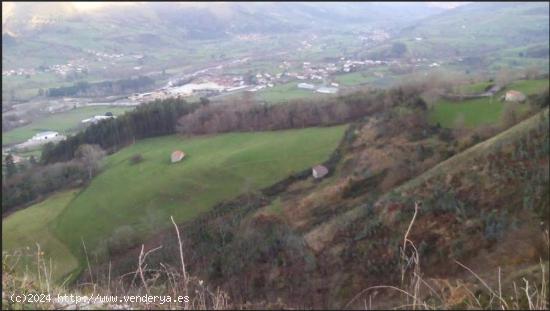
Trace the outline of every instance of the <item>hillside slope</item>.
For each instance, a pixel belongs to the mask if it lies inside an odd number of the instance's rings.
[[[463,6],[420,21],[415,25],[402,31],[401,36],[411,38],[419,37],[427,39],[419,42],[418,45],[430,43],[450,46],[467,53],[469,51],[477,51],[485,49],[495,49],[505,47],[509,48],[537,43],[542,45],[548,41],[548,27],[549,11],[548,3],[475,3]]]
[[[510,282],[502,286],[505,292],[511,291],[511,280],[522,276],[533,277],[520,271],[536,271],[530,268],[548,255],[543,233],[548,226],[548,152],[548,109],[496,136],[444,161],[438,161],[435,157],[444,144],[429,138],[412,142],[405,141],[408,130],[405,126],[395,125],[402,130],[392,132],[383,119],[373,118],[357,126],[340,150],[341,158],[334,176],[319,183],[307,179],[294,181],[282,192],[228,202],[225,206],[234,206],[232,213],[208,214],[201,222],[183,224],[184,244],[190,247],[185,253],[187,264],[212,284],[222,285],[237,304],[252,300],[260,305],[274,303],[280,298],[288,305],[298,307],[344,307],[361,290],[374,285],[399,285],[401,261],[400,246],[414,211],[414,201],[423,204],[409,237],[417,247],[421,258],[421,270],[425,279],[439,279],[445,282],[476,282],[473,276],[453,261],[458,260],[482,274],[493,286],[498,266]],[[146,245],[147,249],[163,245],[150,259],[152,263],[178,264],[171,258],[178,258],[172,231],[159,234]],[[138,256],[140,250],[136,249],[118,257],[115,269],[120,272]],[[380,293],[373,303],[378,307],[389,307],[399,298],[386,293]],[[427,148],[434,153],[423,162],[416,157],[427,154]],[[363,307],[365,296],[355,301],[357,307]],[[409,156],[408,165],[400,165],[403,156]]]
[[[442,11],[443,10],[423,4],[406,4],[397,7],[382,3],[321,3],[317,4],[303,3],[220,3],[213,5],[206,5],[199,3],[136,3],[131,5],[109,6],[92,11],[78,11],[71,3],[60,3],[44,5],[37,3],[14,3],[3,19],[3,46],[8,48],[3,55],[2,63],[5,68],[17,68],[27,64],[37,68],[45,62],[62,63],[83,57],[90,57],[84,50],[91,49],[107,53],[147,53],[161,59],[167,56],[176,57],[184,51],[199,49],[211,54],[212,49],[205,49],[194,40],[231,39],[239,35],[248,34],[268,35],[273,34],[294,34],[305,30],[315,32],[342,26],[358,25],[378,27],[385,24],[404,24]],[[240,42],[241,46],[247,42]],[[202,56],[195,54],[195,58]]]
[[[42,202],[12,214],[3,220],[3,251],[21,253],[25,262],[32,268],[33,258],[32,254],[39,243],[46,259],[54,262],[54,279],[58,280],[70,272],[77,272],[85,266],[84,243],[92,262],[105,262],[105,256],[122,253],[147,237],[170,224],[170,216],[179,221],[189,221],[209,210],[220,201],[256,191],[279,181],[292,174],[306,170],[306,174],[310,174],[309,168],[328,159],[347,126],[248,133],[235,133],[188,138],[169,136],[143,140],[106,158],[103,172],[96,176],[87,187],[78,191],[71,191],[54,195]],[[170,164],[170,154],[179,149],[187,153],[182,163]],[[136,155],[141,155],[142,160],[133,164],[131,159]],[[34,220],[27,225],[21,224],[29,219]],[[24,271],[26,264],[19,267]]]
[[[509,68],[515,67],[519,68],[536,65],[543,68],[548,66],[549,22],[549,4],[541,2],[537,3],[513,2],[507,3],[472,3],[428,17],[413,23],[399,31],[390,43],[372,48],[367,54],[378,57],[391,55],[392,44],[396,42],[405,44],[407,49],[406,56],[410,58],[444,59],[452,65],[471,70]]]

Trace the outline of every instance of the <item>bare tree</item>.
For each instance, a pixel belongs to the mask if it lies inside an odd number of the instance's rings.
[[[506,68],[502,68],[497,74],[495,80],[496,84],[502,87],[506,86],[508,84],[512,81],[514,80],[514,76],[512,72]]]
[[[83,144],[77,149],[75,153],[75,157],[81,161],[84,164],[88,171],[89,179],[92,179],[94,171],[98,170],[101,159],[105,156],[105,151],[98,145]]]

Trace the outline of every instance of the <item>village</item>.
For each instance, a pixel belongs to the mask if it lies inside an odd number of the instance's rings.
[[[333,95],[350,88],[350,84],[341,84],[339,77],[359,72],[364,77],[370,76],[374,79],[384,78],[389,68],[422,67],[428,68],[439,67],[443,62],[419,58],[397,59],[385,58],[377,59],[357,56],[351,53],[344,53],[337,57],[319,58],[311,58],[307,56],[293,57],[286,53],[279,53],[277,58],[265,63],[265,56],[259,55],[229,59],[222,62],[209,63],[206,67],[196,68],[190,73],[173,75],[160,87],[142,92],[102,98],[66,97],[37,100],[36,107],[43,113],[51,114],[65,112],[76,108],[92,106],[106,106],[105,114],[82,119],[79,124],[85,126],[107,119],[116,117],[108,112],[108,106],[137,106],[143,103],[174,97],[182,97],[196,100],[200,97],[208,97],[245,92],[260,94],[280,86],[284,88],[292,85],[294,89],[321,95]],[[63,77],[88,73],[93,62],[106,65],[125,59],[130,60],[134,71],[141,70],[145,55],[138,53],[125,54],[86,49],[84,51],[89,56],[71,60],[66,63],[47,66],[43,65],[32,69],[3,70],[3,75],[32,75],[42,72],[50,72]],[[66,139],[63,134],[53,131],[44,131],[22,143],[9,148],[21,151],[34,149],[52,140],[56,141]],[[382,30],[366,30],[355,33],[362,44],[369,44],[382,42],[388,39],[390,35]],[[300,41],[298,51],[314,49],[318,44],[317,35],[312,35],[306,39]],[[258,40],[257,36],[252,35],[248,36],[243,35],[239,40]],[[323,50],[323,43],[319,47]]]
[[[71,74],[88,74],[90,67],[93,63],[104,65],[100,68],[106,69],[109,68],[105,65],[116,65],[116,61],[126,60],[130,59],[139,63],[146,56],[138,53],[130,55],[126,55],[123,53],[111,53],[98,51],[90,49],[85,49],[84,51],[89,57],[82,57],[69,60],[66,64],[41,65],[33,68],[28,68],[6,69],[2,71],[2,76],[6,77],[17,76],[24,76],[28,78],[39,73],[52,73],[61,77],[65,77]],[[133,70],[140,70],[142,66],[134,66]]]
[[[215,67],[207,68],[181,78],[169,81],[166,86],[153,91],[132,94],[127,98],[132,102],[144,102],[157,99],[162,99],[174,96],[188,97],[193,96],[207,97],[240,91],[256,92],[266,89],[273,88],[279,85],[295,82],[297,88],[323,94],[337,94],[341,87],[334,79],[339,75],[376,68],[391,66],[402,66],[402,62],[395,60],[388,60],[356,59],[341,57],[338,61],[314,63],[310,61],[297,62],[293,61],[283,61],[278,64],[275,70],[250,71],[245,74],[234,74],[229,70],[224,71],[224,66],[220,65]],[[422,66],[433,67],[441,65],[435,62],[429,64],[427,59],[418,58],[410,61],[416,67]],[[232,61],[232,64],[241,64],[249,62],[249,59]],[[383,77],[383,73],[373,72],[374,77]]]

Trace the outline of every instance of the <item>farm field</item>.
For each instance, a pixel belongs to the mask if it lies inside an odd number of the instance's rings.
[[[273,88],[268,88],[258,91],[256,95],[256,99],[264,101],[268,103],[280,103],[286,101],[303,98],[311,98],[317,96],[322,96],[325,94],[320,94],[312,90],[301,89],[297,87],[298,82],[295,81],[288,83],[274,86]]]
[[[353,72],[355,73],[343,74],[335,76],[335,81],[345,86],[352,86],[361,84],[373,81],[375,78],[372,73],[362,72]]]
[[[522,92],[527,95],[531,95],[542,92],[545,89],[549,88],[550,83],[549,79],[540,79],[536,80],[519,80],[512,83],[506,89],[513,90],[518,90]]]
[[[24,273],[26,266],[31,271],[36,268],[36,260],[37,248],[36,243],[40,244],[40,248],[44,253],[43,257],[49,267],[49,259],[52,258],[52,273],[53,279],[59,281],[68,273],[77,268],[78,262],[67,247],[61,242],[57,238],[52,231],[52,222],[74,197],[78,191],[76,190],[61,192],[53,195],[44,201],[10,215],[2,220],[2,250],[12,254],[16,251],[21,254],[20,263],[16,266],[18,273]]]
[[[143,140],[106,158],[104,171],[94,178],[89,186],[77,195],[56,219],[54,231],[81,261],[82,237],[89,253],[97,253],[106,248],[105,244],[117,228],[125,228],[141,238],[169,224],[169,217],[173,216],[177,222],[189,220],[207,210],[220,201],[233,198],[244,192],[257,190],[272,184],[295,172],[302,170],[326,160],[337,145],[346,126],[269,132],[234,133],[205,137],[184,138],[172,136]],[[188,155],[181,163],[170,164],[170,153],[177,148],[183,150]],[[137,164],[131,165],[128,158],[140,153],[144,160]]]
[[[464,93],[465,94],[476,94],[483,93],[487,87],[488,87],[493,84],[490,82],[480,82],[478,83],[469,84],[458,87],[457,86],[457,90]]]
[[[474,127],[483,124],[489,124],[498,122],[501,116],[505,103],[498,99],[508,90],[518,90],[528,95],[532,95],[540,92],[548,87],[549,79],[540,79],[538,80],[519,80],[512,83],[503,90],[492,97],[464,100],[459,103],[448,100],[442,99],[434,106],[433,110],[430,114],[430,122],[439,124],[444,127],[454,127],[456,119],[462,115],[464,119],[464,125],[467,127]],[[520,109],[527,109],[527,106],[520,104]],[[476,84],[473,88],[480,88]]]
[[[79,125],[81,120],[92,117],[95,115],[103,115],[108,111],[112,112],[115,116],[123,114],[126,111],[133,109],[133,107],[118,107],[94,106],[92,107],[85,107],[79,108],[66,112],[49,115],[39,119],[27,125],[16,128],[10,131],[3,131],[2,136],[2,144],[6,145],[23,142],[30,138],[37,133],[48,130],[58,131],[63,134],[67,134]]]

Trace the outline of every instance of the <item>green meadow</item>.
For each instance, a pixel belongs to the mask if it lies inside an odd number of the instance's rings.
[[[540,79],[538,80],[519,80],[514,82],[509,85],[502,91],[491,97],[464,100],[459,102],[442,99],[434,106],[429,116],[431,123],[438,123],[444,127],[454,127],[457,119],[462,115],[465,127],[473,127],[484,124],[494,124],[500,120],[505,103],[499,100],[501,96],[503,96],[507,90],[517,90],[522,92],[527,95],[531,95],[539,93],[548,87],[549,83],[549,79]],[[476,84],[470,89],[480,89],[484,84]],[[521,110],[527,109],[527,105],[523,104],[519,104]]]
[[[59,277],[77,268],[74,257],[78,258],[80,268],[84,267],[85,258],[82,249],[83,240],[89,254],[96,254],[106,247],[105,242],[111,238],[118,227],[130,228],[140,240],[169,224],[169,217],[173,216],[177,222],[189,220],[210,209],[217,203],[250,191],[256,191],[272,184],[291,174],[327,160],[341,138],[346,126],[331,127],[248,133],[234,133],[186,138],[174,135],[143,140],[105,158],[102,172],[95,177],[88,186],[77,194],[70,192],[54,196],[40,203],[14,214],[3,220],[4,249],[11,250],[22,241],[32,244],[36,241],[42,244],[54,261],[61,260],[65,262],[61,271],[56,272]],[[170,163],[170,153],[178,149],[184,151],[187,156],[179,163]],[[139,153],[143,158],[142,162],[131,164],[129,159]],[[33,226],[21,226],[22,221],[33,221]]]
[[[120,115],[129,110],[133,109],[133,107],[119,107],[97,106],[87,107],[77,108],[66,112],[53,114],[42,117],[25,126],[19,127],[9,131],[2,131],[2,144],[5,145],[23,142],[30,138],[37,133],[50,130],[59,132],[66,135],[79,126],[81,120],[92,117],[96,115],[104,115],[107,111],[111,112],[115,115]]]
[[[277,85],[272,88],[266,88],[261,90],[256,93],[256,98],[259,100],[264,101],[268,103],[279,103],[292,100],[306,98],[311,98],[323,96],[324,94],[317,93],[313,90],[301,89],[297,87],[298,82],[294,81],[289,83]]]
[[[18,264],[15,266],[17,272],[24,273],[27,268],[31,275],[36,275],[37,254],[38,254],[37,244],[39,245],[48,268],[50,270],[49,261],[52,259],[51,273],[54,280],[60,281],[62,277],[78,267],[78,262],[66,245],[59,240],[53,232],[52,222],[75,196],[78,192],[75,190],[70,190],[52,195],[47,199],[39,203],[10,215],[2,220],[2,250],[14,256],[13,259],[18,260],[16,256],[20,256]],[[11,259],[10,262],[16,262]]]
[[[377,78],[371,73],[365,72],[353,72],[355,73],[340,74],[335,77],[335,81],[339,83],[344,86],[352,86],[362,84],[369,82],[371,82]]]

